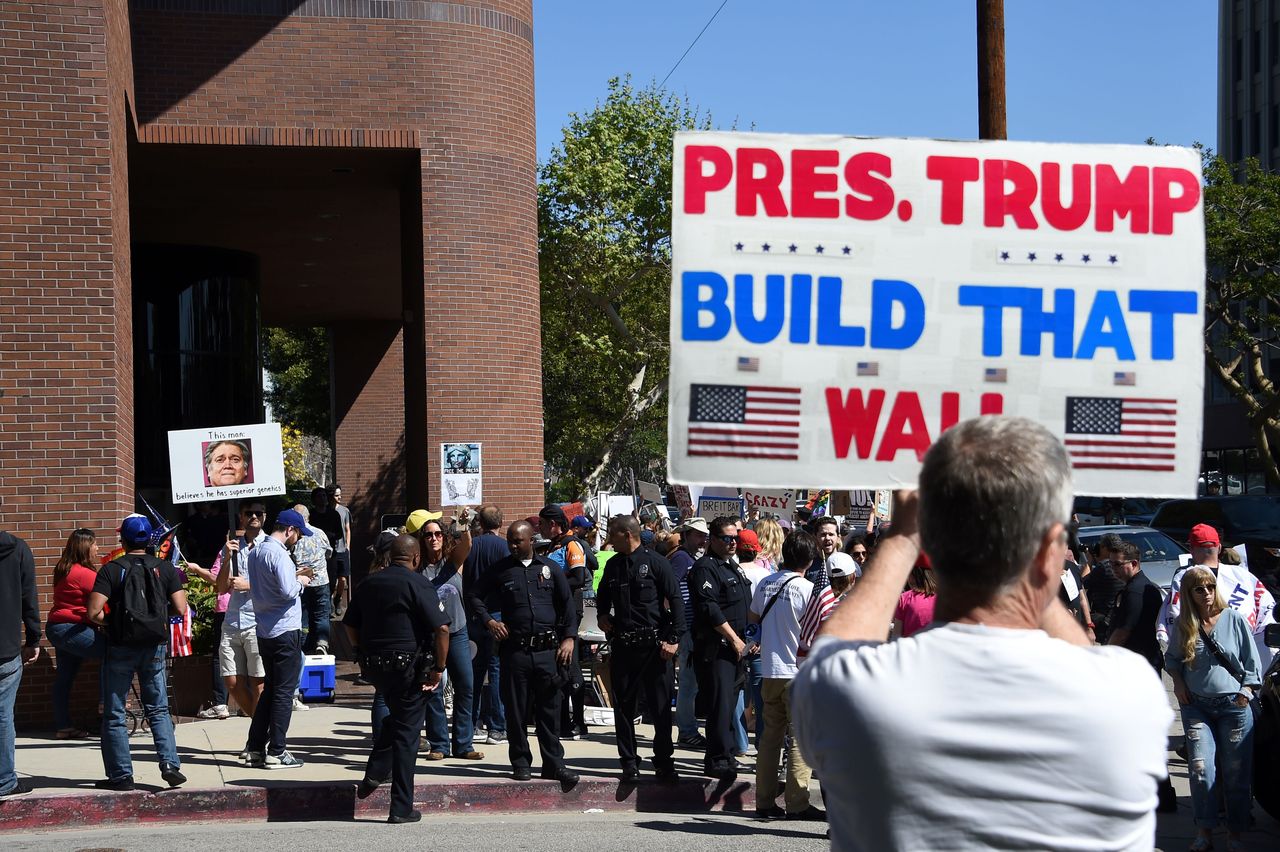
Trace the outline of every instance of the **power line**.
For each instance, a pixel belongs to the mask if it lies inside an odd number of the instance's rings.
[[[724,0],[697,35],[693,41],[673,66],[659,85],[659,89],[663,88],[670,77],[697,43],[727,3],[729,0]]]

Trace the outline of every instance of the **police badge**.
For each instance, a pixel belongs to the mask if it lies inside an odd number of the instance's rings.
[[[549,580],[551,576],[550,567],[545,565],[542,568],[542,576],[544,580]]]

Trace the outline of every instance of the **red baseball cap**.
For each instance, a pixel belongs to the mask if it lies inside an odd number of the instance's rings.
[[[1188,544],[1195,546],[1221,545],[1219,534],[1215,528],[1207,524],[1196,524],[1190,531],[1188,539]]]
[[[740,548],[745,547],[756,552],[760,552],[760,544],[756,533],[752,530],[743,529],[738,532],[738,545]]]

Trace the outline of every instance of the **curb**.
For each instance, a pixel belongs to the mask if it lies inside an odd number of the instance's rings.
[[[389,783],[364,800],[356,799],[354,783],[315,782],[286,785],[204,788],[23,797],[0,802],[0,832],[100,826],[106,824],[214,820],[261,821],[271,822],[353,820],[384,821],[389,809]],[[566,792],[556,782],[539,780],[417,785],[415,789],[415,804],[425,815],[549,811],[581,812],[591,808],[614,811],[692,813],[716,811],[741,812],[754,809],[754,787],[750,781],[686,779],[670,785],[644,780],[637,784],[623,784],[615,780],[584,780]]]

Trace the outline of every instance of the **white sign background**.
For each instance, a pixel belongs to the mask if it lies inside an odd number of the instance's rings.
[[[1159,400],[1125,405],[1124,431],[1139,431],[1149,413],[1129,405],[1151,405],[1158,419],[1176,409],[1176,424],[1152,440],[1159,448],[1076,447],[1094,458],[1073,457],[1077,494],[1193,497],[1199,468],[1202,422],[1204,241],[1198,154],[1175,147],[881,139],[694,132],[677,134],[674,153],[669,476],[672,481],[783,488],[798,480],[829,488],[889,488],[914,486],[922,453],[944,427],[979,414],[993,398],[1002,413],[1030,417],[1065,438],[1071,410],[1076,431],[1099,420],[1094,404],[1119,417],[1120,400]],[[800,397],[797,413],[779,408],[785,438],[763,438],[793,448],[790,459],[741,445],[731,426],[699,446],[705,455],[689,454],[694,386],[790,388]],[[809,198],[839,202],[836,218],[801,218],[796,206],[797,151],[829,152],[835,165],[809,169],[829,185]],[[788,215],[766,215],[765,194],[744,193],[754,215],[738,215],[742,168],[762,177],[771,166],[743,164],[746,150],[771,152],[783,174],[777,190]],[[1049,225],[1046,198],[1072,208],[1074,167],[1083,168],[1091,206],[1076,228]],[[962,224],[943,224],[943,180],[929,177],[930,158],[973,161],[973,181],[951,181],[950,218],[962,215]],[[1158,315],[1131,304],[1132,292],[1170,291],[1182,311]],[[1036,184],[1027,211],[1000,214],[999,195],[1020,185],[1010,175]],[[846,170],[859,155],[879,155],[887,165],[854,190]],[[979,288],[979,298],[1027,298],[1022,306],[995,308],[960,304],[961,287]],[[869,205],[888,190],[891,204],[872,221],[851,217],[845,204]],[[885,346],[922,310],[922,331],[904,349]],[[717,427],[726,405],[722,397],[699,409]],[[1125,195],[1114,186],[1136,175],[1149,181]],[[1053,332],[1058,299],[1075,301],[1057,315],[1071,329]],[[918,310],[889,297],[918,292]],[[1117,314],[1133,356],[1116,343]],[[1062,177],[1050,185],[1044,164],[1058,164]],[[997,201],[994,224],[986,224],[989,193]],[[1164,201],[1150,203],[1159,174]],[[771,274],[782,293],[766,299]],[[1070,397],[1084,399],[1085,409],[1069,408]],[[1152,342],[1170,349],[1158,359]],[[1017,226],[1029,214],[1036,228]],[[1118,216],[1116,205],[1137,204]],[[1001,354],[983,354],[994,343]]]
[[[441,442],[441,505],[476,505],[483,501],[482,480],[482,445],[478,442]]]
[[[744,511],[743,499],[736,497],[712,497],[704,496],[699,498],[697,515],[709,520],[724,516],[744,516]]]
[[[168,431],[172,501],[176,504],[216,500],[237,499],[283,494],[287,493],[280,423],[268,423],[203,429]],[[206,486],[205,481],[204,447],[218,442],[231,440],[247,441],[250,447],[252,483],[227,486]]]
[[[789,519],[794,510],[794,490],[785,489],[749,489],[743,489],[743,498],[747,508],[756,508],[766,513],[777,515]]]

